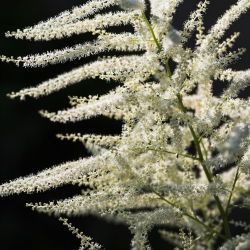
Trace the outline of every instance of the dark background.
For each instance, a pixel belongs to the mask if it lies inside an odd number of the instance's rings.
[[[76,132],[87,133],[120,133],[121,123],[102,118],[93,119],[73,124],[64,124],[53,123],[39,116],[37,111],[41,109],[56,110],[67,107],[67,96],[72,95],[84,96],[103,93],[116,86],[118,83],[90,80],[79,83],[66,89],[37,100],[29,99],[25,101],[11,100],[6,97],[7,93],[33,85],[91,60],[88,58],[78,61],[36,69],[29,69],[19,68],[12,64],[0,63],[0,81],[1,85],[0,98],[0,183],[22,176],[39,171],[59,163],[80,158],[87,153],[81,144],[57,140],[55,136],[56,133]],[[0,199],[0,250],[69,250],[78,249],[79,242],[57,219],[32,211],[24,206],[26,202],[35,201],[45,201],[69,197],[81,191],[76,187],[65,186],[48,192],[32,195],[17,195]],[[88,40],[92,37],[88,34],[57,41],[45,42],[33,42],[4,38],[4,32],[26,27],[53,16],[62,11],[82,3],[82,0],[37,0],[13,1],[1,1],[0,18],[0,54],[20,56],[61,48]],[[103,220],[90,216],[74,218],[70,220],[85,233],[93,238],[107,249],[129,249],[129,243],[131,236],[126,226],[109,224]],[[244,47],[250,49],[250,41],[249,30],[250,16],[249,12],[235,23],[227,34],[228,35],[235,31],[240,31],[241,35],[237,42],[236,47]],[[232,0],[211,0],[205,20],[206,27],[210,27],[228,6],[236,2]],[[180,6],[174,20],[175,27],[181,29],[181,25],[199,1],[193,0],[184,0],[185,3]],[[172,249],[157,236],[154,229],[150,238],[155,249]],[[231,66],[236,69],[246,69],[250,64],[249,49],[238,63]],[[223,83],[217,83],[214,89],[216,94],[220,93],[223,88]],[[246,89],[240,96],[249,96],[249,89]]]

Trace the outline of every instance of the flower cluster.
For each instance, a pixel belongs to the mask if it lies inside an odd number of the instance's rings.
[[[247,200],[243,194],[249,191],[250,165],[250,118],[249,99],[238,99],[238,93],[249,85],[250,79],[250,70],[238,71],[229,68],[231,63],[240,57],[244,50],[231,50],[239,34],[235,33],[224,41],[221,40],[229,26],[250,7],[250,0],[239,0],[217,20],[216,24],[206,33],[203,22],[203,15],[209,3],[207,0],[201,1],[179,32],[172,25],[173,15],[182,0],[151,0],[148,7],[143,0],[92,0],[79,7],[74,8],[37,25],[13,32],[7,32],[6,36],[15,38],[46,41],[89,32],[97,36],[95,41],[77,45],[60,50],[17,58],[1,56],[1,60],[21,64],[25,67],[38,67],[77,59],[108,51],[131,52],[127,56],[105,56],[33,87],[8,95],[12,98],[40,97],[90,78],[121,81],[122,85],[101,96],[79,97],[71,97],[69,109],[53,112],[41,110],[41,115],[55,122],[75,122],[101,115],[124,121],[120,135],[88,135],[74,134],[58,135],[59,138],[82,142],[93,156],[65,163],[26,177],[22,177],[0,186],[0,196],[24,192],[28,193],[47,190],[67,183],[83,186],[82,195],[54,202],[28,204],[32,209],[58,216],[84,215],[90,213],[127,223],[134,236],[130,248],[139,250],[150,249],[147,235],[154,225],[165,225],[177,227],[180,233],[161,229],[160,234],[178,247],[186,249],[212,249],[219,237],[225,242],[221,249],[247,249],[249,245],[249,233],[232,236],[228,220],[228,216],[236,201],[244,204]],[[60,219],[81,241],[81,248],[100,249],[100,245],[92,243],[90,238],[81,233],[64,219]],[[228,82],[228,87],[219,98],[213,95],[212,84],[216,79]],[[107,27],[131,24],[134,32],[111,33]],[[120,11],[98,14],[98,10],[117,5]],[[187,43],[194,33],[196,37],[196,44],[194,48],[188,48]],[[150,18],[145,15],[146,8],[150,8]],[[169,65],[171,60],[177,65],[173,68]],[[244,222],[244,228],[249,231],[249,226]],[[189,150],[192,144],[196,150]]]

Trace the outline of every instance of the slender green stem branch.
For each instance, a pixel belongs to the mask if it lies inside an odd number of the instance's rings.
[[[205,156],[206,161],[207,160],[208,154],[208,153],[203,142],[203,138],[201,136],[200,142],[202,146]]]
[[[213,177],[210,171],[207,167],[204,162],[204,158],[202,153],[198,137],[195,132],[192,126],[193,125],[188,125],[191,133],[193,137],[195,145],[199,158],[200,163],[204,171],[209,182],[212,183],[213,181]],[[227,218],[227,214],[226,214],[221,202],[218,196],[216,195],[214,195],[214,200],[215,198],[216,203],[221,215],[223,221],[225,233],[226,233],[227,238],[231,238],[231,234]],[[183,104],[181,95],[179,94],[177,94],[177,98],[178,100],[179,106],[182,112],[186,113],[186,109]]]
[[[189,158],[193,160],[199,161],[199,159],[190,155],[186,154],[179,154],[175,152],[169,151],[163,149],[159,149],[147,148],[149,150],[160,152],[162,152],[175,155],[187,158]]]
[[[155,35],[154,30],[152,26],[146,16],[145,13],[142,13],[142,17],[150,31],[154,41],[158,49],[158,52],[162,51],[162,47]],[[171,77],[172,73],[171,75],[171,71],[168,61],[169,63],[169,58],[167,58],[165,64],[166,65],[165,70],[167,74],[168,77]]]
[[[142,13],[142,17],[149,29],[156,45],[159,51],[163,50],[162,49],[161,46],[156,37],[152,26],[146,16],[145,13]]]
[[[200,145],[199,139],[194,130],[192,126],[193,125],[188,125],[190,131],[194,140],[195,145],[199,158],[198,158],[201,165],[210,184],[211,183],[213,182],[213,177],[210,171],[207,167],[204,162],[204,159]],[[226,239],[231,238],[231,234],[227,217],[227,215],[218,196],[214,194],[214,198],[223,221],[224,231],[225,229]],[[142,17],[149,29],[151,33],[157,47],[160,52],[162,48],[160,44],[155,35],[153,28],[144,13],[142,13]],[[184,113],[186,113],[187,112],[185,106],[183,105],[182,98],[180,94],[177,94],[177,97],[180,110]],[[165,69],[168,76],[169,77],[173,76],[171,71],[167,59],[167,61]]]
[[[204,227],[208,230],[210,231],[210,233],[214,234],[214,233],[223,239],[226,239],[224,235],[222,235],[218,232],[215,230],[211,228],[207,225],[201,221],[197,218],[183,211],[181,211],[184,216],[186,216],[196,222]],[[171,202],[164,197],[162,195],[150,188],[151,191],[156,194],[159,198],[167,203],[171,206],[173,207],[180,208],[177,205]]]
[[[213,181],[213,177],[210,171],[207,167],[204,162],[204,158],[202,153],[198,137],[195,132],[192,126],[193,125],[188,125],[191,133],[193,137],[195,145],[199,158],[200,163],[204,171],[209,182],[212,183]],[[231,238],[231,234],[227,217],[227,215],[218,196],[214,194],[214,198],[216,202],[218,209],[220,212],[223,222],[225,233],[227,238]],[[182,112],[186,113],[186,109],[183,104],[181,95],[177,93],[177,97],[180,109]]]
[[[199,140],[192,126],[192,125],[189,124],[188,126],[194,140],[195,145],[199,158],[199,160],[205,173],[207,178],[210,183],[213,182],[212,177],[212,175],[209,169],[205,166],[204,161],[203,155],[201,149],[199,142]],[[186,113],[187,112],[185,106],[183,105],[182,98],[180,94],[177,94],[177,97],[180,110],[184,113]]]
[[[225,212],[228,217],[229,209],[232,197],[236,184],[237,181],[239,177],[239,165],[238,165],[235,176],[231,192],[230,193],[226,207],[226,208]]]

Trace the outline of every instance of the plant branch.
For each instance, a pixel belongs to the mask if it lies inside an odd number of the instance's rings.
[[[142,12],[142,18],[145,22],[150,31],[151,34],[156,45],[158,49],[158,52],[162,51],[162,47],[155,35],[154,30],[152,26],[146,16],[145,13]],[[171,71],[168,61],[169,63],[169,58],[167,58],[166,61],[165,66],[166,64],[165,70],[169,78],[170,76],[171,78],[172,73],[171,75]]]
[[[226,207],[226,208],[225,212],[228,217],[229,209],[232,197],[236,184],[237,181],[239,177],[239,165],[238,165],[235,176],[231,192],[230,193]]]
[[[175,155],[187,158],[194,160],[199,161],[199,159],[190,155],[186,154],[181,154],[174,152],[162,149],[160,149],[146,148],[149,150],[162,152]]]
[[[199,158],[198,158],[201,165],[210,184],[211,183],[213,182],[213,177],[210,171],[207,167],[204,162],[204,159],[200,145],[199,139],[194,130],[192,126],[192,125],[189,124],[188,126],[194,140],[195,145]],[[214,194],[214,198],[219,211],[223,221],[224,231],[225,229],[226,239],[231,238],[231,234],[227,217],[227,215],[218,196]],[[144,13],[142,13],[142,17],[149,29],[151,33],[157,47],[160,52],[162,48],[160,44],[155,35],[153,28]],[[175,95],[177,96],[179,107],[182,112],[185,113],[187,112],[185,107],[183,104],[182,100],[182,96],[179,94]],[[168,76],[169,77],[173,76],[169,66],[168,61],[167,61],[165,69]]]
[[[162,49],[160,44],[156,37],[152,26],[146,16],[145,13],[142,13],[142,17],[148,27],[150,31],[154,41],[159,51],[163,50]]]
[[[210,231],[210,233],[214,234],[214,233],[223,239],[226,239],[224,235],[221,234],[215,230],[211,228],[207,225],[201,221],[197,218],[183,211],[181,211],[184,216],[186,216],[196,222],[204,227],[208,230]],[[162,195],[155,191],[151,188],[149,189],[155,194],[162,200],[169,204],[169,205],[173,207],[180,208],[177,205],[171,202],[164,197]]]
[[[212,183],[213,181],[213,177],[210,171],[206,166],[204,162],[204,158],[202,153],[200,145],[199,140],[192,126],[193,125],[188,125],[191,133],[193,137],[195,145],[199,158],[200,163],[204,171],[209,182]],[[216,202],[217,207],[220,212],[223,222],[225,233],[227,238],[231,238],[231,234],[227,217],[227,213],[226,213],[218,196],[214,194],[214,198]],[[180,109],[182,112],[186,113],[186,109],[183,104],[181,95],[177,93],[177,97]]]
[[[205,157],[207,161],[208,153],[203,142],[203,138],[201,136],[200,141],[200,142],[202,146],[205,156]]]

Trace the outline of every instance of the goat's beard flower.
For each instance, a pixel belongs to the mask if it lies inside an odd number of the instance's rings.
[[[35,210],[59,216],[82,215],[90,213],[102,216],[112,216],[114,220],[127,222],[134,236],[131,243],[132,249],[150,249],[147,234],[154,225],[160,224],[174,226],[181,230],[177,233],[161,230],[163,237],[186,249],[204,249],[213,246],[215,237],[220,237],[227,242],[220,249],[232,249],[248,244],[249,233],[232,238],[228,221],[228,215],[233,204],[244,192],[248,192],[250,171],[249,160],[250,156],[249,135],[250,113],[249,100],[238,99],[237,94],[250,83],[250,70],[234,71],[227,67],[242,54],[243,50],[229,51],[239,34],[235,33],[223,42],[219,41],[225,32],[236,19],[250,7],[250,0],[240,0],[228,10],[205,35],[204,31],[203,16],[209,1],[201,2],[185,23],[182,30],[178,31],[171,25],[176,8],[183,0],[150,0],[151,16],[149,21],[143,12],[146,4],[141,0],[93,0],[37,25],[13,32],[7,32],[6,36],[24,39],[48,41],[86,32],[91,32],[97,36],[97,40],[42,54],[16,58],[1,57],[2,61],[13,62],[28,67],[46,66],[109,51],[142,52],[131,55],[103,57],[33,87],[9,94],[11,98],[41,97],[81,81],[92,78],[121,81],[122,85],[101,96],[77,97],[70,97],[71,108],[56,112],[40,111],[42,115],[55,122],[75,122],[101,115],[124,121],[122,131],[119,135],[74,134],[58,135],[59,138],[82,142],[93,156],[62,164],[43,171],[37,174],[15,180],[0,186],[0,196],[24,192],[29,193],[46,190],[69,183],[86,187],[81,195],[56,202],[28,204]],[[83,235],[65,219],[60,219],[81,241],[81,248],[99,249],[100,245],[93,243],[89,237]],[[211,91],[214,78],[230,82],[229,86],[220,97],[215,97]],[[134,32],[111,33],[107,27],[129,24],[133,26]],[[121,6],[121,11],[101,14],[96,14],[99,10],[116,5]],[[195,31],[196,43],[195,48],[187,48],[186,43]],[[193,143],[197,152],[193,155],[188,149]],[[169,66],[170,58],[177,64],[174,70]],[[227,171],[222,171],[229,163],[234,166]],[[216,206],[208,206],[212,201],[216,201]],[[202,211],[203,217],[198,216],[197,211]],[[193,171],[195,165],[200,175]],[[196,94],[190,94],[196,88]],[[213,171],[220,173],[216,176]],[[221,218],[221,223],[216,223]],[[87,17],[95,14],[92,18]]]

